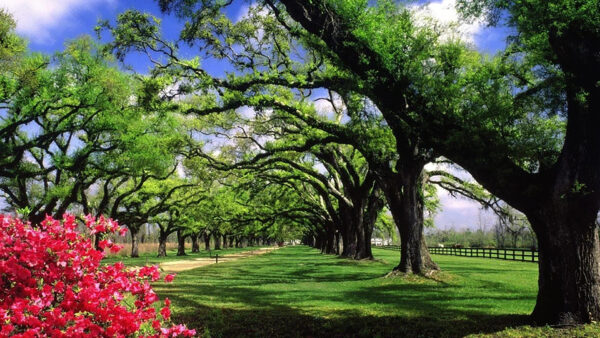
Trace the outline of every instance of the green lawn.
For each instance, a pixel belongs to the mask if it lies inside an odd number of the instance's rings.
[[[398,252],[386,250],[375,250],[376,261],[353,261],[322,254],[311,248],[300,246],[283,248],[271,253],[237,261],[200,268],[180,273],[173,284],[157,284],[156,289],[161,297],[168,297],[173,301],[174,321],[186,323],[206,336],[219,337],[253,336],[258,337],[297,336],[325,337],[364,336],[398,337],[409,336],[433,337],[493,333],[514,336],[527,334],[531,336],[573,334],[585,335],[589,327],[578,331],[564,331],[547,328],[505,328],[524,324],[535,303],[537,276],[537,264],[486,259],[434,255],[444,272],[432,278],[416,277],[383,278],[399,260]],[[590,332],[600,332],[595,325]]]

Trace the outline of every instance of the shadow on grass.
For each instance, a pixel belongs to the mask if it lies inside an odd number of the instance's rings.
[[[174,322],[182,322],[197,329],[199,333],[210,333],[210,337],[460,337],[476,333],[493,333],[507,328],[526,324],[529,316],[521,315],[489,315],[478,313],[457,313],[453,311],[450,317],[437,315],[399,316],[382,315],[382,316],[365,315],[357,311],[347,310],[339,311],[330,317],[311,316],[289,306],[275,305],[251,309],[242,309],[210,307],[175,296],[169,296],[174,301],[183,306],[191,306],[194,310],[174,316]],[[451,310],[435,309],[442,312]]]
[[[185,323],[214,337],[461,337],[469,334],[497,332],[507,327],[522,325],[527,322],[527,316],[498,314],[496,302],[530,301],[533,296],[510,292],[493,292],[478,294],[484,300],[472,301],[473,293],[463,291],[461,285],[425,280],[417,283],[381,278],[392,266],[377,262],[341,262],[335,258],[315,254],[310,249],[299,248],[278,251],[246,260],[193,270],[180,274],[175,284],[159,287],[160,297],[169,297],[177,307],[173,321]],[[483,288],[497,286],[491,282]]]

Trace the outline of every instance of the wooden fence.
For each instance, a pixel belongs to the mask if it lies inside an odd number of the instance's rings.
[[[524,249],[510,249],[488,248],[475,248],[469,247],[463,248],[441,247],[428,247],[430,254],[448,255],[470,257],[490,258],[508,260],[530,262],[538,262],[538,252],[534,250]],[[394,245],[381,247],[379,248],[394,250],[400,250],[400,246]]]

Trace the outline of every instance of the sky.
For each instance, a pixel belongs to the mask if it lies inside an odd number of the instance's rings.
[[[0,7],[12,13],[17,22],[17,32],[28,39],[30,50],[50,54],[61,51],[67,42],[86,34],[95,36],[94,28],[100,19],[114,20],[120,12],[130,9],[135,9],[153,14],[162,20],[163,34],[170,39],[175,39],[183,23],[174,17],[161,14],[155,1],[143,0],[132,1],[118,0],[0,0]],[[492,227],[495,218],[489,212],[481,211],[477,203],[461,198],[453,198],[441,190],[439,194],[443,210],[435,217],[435,224],[439,229],[462,228],[478,229],[482,226]],[[492,54],[503,49],[508,32],[504,29],[487,27],[484,23],[476,23],[455,27],[462,38],[471,43],[482,52]],[[436,1],[423,1],[421,6],[415,6],[414,9],[423,15],[431,16],[443,24],[451,25],[459,18],[454,8],[456,0],[440,0]],[[237,0],[227,10],[228,17],[235,19],[240,18],[247,10],[250,2]],[[149,64],[142,56],[131,56],[126,61],[136,72],[147,73]],[[223,74],[224,66],[212,61],[203,65],[210,68],[212,74]],[[471,177],[465,172],[455,171],[464,177]],[[193,54],[192,49],[186,52]]]

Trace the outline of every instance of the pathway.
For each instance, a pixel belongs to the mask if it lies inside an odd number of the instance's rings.
[[[186,260],[171,261],[162,263],[160,265],[161,270],[168,273],[179,272],[192,269],[217,263],[215,257],[209,258],[208,256],[203,258],[197,258]],[[267,253],[279,248],[277,247],[266,247],[247,251],[234,254],[226,254],[228,255],[218,257],[218,263],[227,262],[244,258]]]

